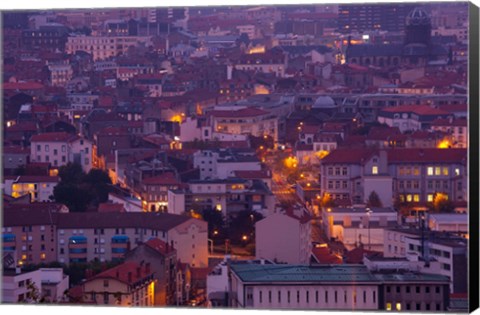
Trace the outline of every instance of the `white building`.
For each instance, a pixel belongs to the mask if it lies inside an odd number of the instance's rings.
[[[445,232],[449,232],[460,235],[468,235],[468,214],[452,213],[437,213],[435,214],[429,214],[428,219],[428,227],[433,231]]]
[[[253,150],[219,149],[221,150],[205,150],[194,152],[194,167],[200,169],[200,179],[225,179],[229,177],[233,177],[235,171],[257,171],[261,170],[261,164]]]
[[[351,249],[363,244],[367,248],[373,250],[383,251],[384,235],[384,230],[397,224],[397,212],[392,208],[378,208],[353,207],[349,208],[325,208],[322,214],[323,224],[327,237],[337,239],[343,243],[347,249]]]
[[[255,231],[256,259],[268,259],[279,263],[298,264],[308,264],[311,254],[311,219],[306,210],[302,208],[295,213],[293,210],[286,213],[275,213],[259,221],[255,225]]]
[[[4,185],[5,193],[12,196],[12,197],[16,198],[29,194],[31,202],[46,202],[51,201],[49,196],[53,196],[53,191],[55,186],[60,182],[60,178],[57,176],[19,176],[17,177],[13,177],[5,178],[5,183]]]
[[[35,162],[49,162],[55,168],[65,165],[68,163],[76,163],[80,164],[85,172],[89,172],[92,167],[92,144],[90,141],[75,135],[64,132],[50,132],[31,136],[31,152],[30,161]]]
[[[265,309],[330,310],[377,310],[379,305],[378,283],[365,266],[355,265],[340,265],[336,266],[326,265],[311,266],[305,265],[299,265],[232,263],[230,267],[231,273],[231,306],[238,308]]]
[[[50,81],[52,86],[64,86],[69,82],[73,75],[73,70],[70,64],[50,64],[49,63],[48,68],[50,72]]]
[[[69,288],[69,277],[63,274],[63,269],[59,268],[41,268],[34,271],[22,273],[19,269],[15,270],[4,270],[2,278],[2,303],[14,303],[32,301],[27,294],[35,288],[38,290],[38,301],[43,298],[47,301],[54,302],[59,302],[63,300],[65,291]]]

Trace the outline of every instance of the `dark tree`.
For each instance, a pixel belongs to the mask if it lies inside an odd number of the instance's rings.
[[[218,234],[214,236],[219,238],[222,234],[223,236],[223,231],[225,223],[224,218],[221,211],[218,211],[214,209],[205,209],[202,213],[203,220],[205,220],[208,224],[208,229],[210,237],[212,237],[214,232],[212,231],[217,231]]]
[[[375,191],[372,191],[369,196],[367,202],[367,206],[370,207],[383,207],[383,205],[378,195]]]
[[[61,180],[61,182],[66,183],[70,183],[75,184],[80,183],[83,181],[85,174],[82,169],[81,165],[76,163],[68,163],[68,164],[59,168],[59,176]]]
[[[254,236],[255,228],[255,223],[262,219],[263,219],[263,215],[255,211],[248,210],[238,212],[235,216],[230,217],[229,222],[229,236],[232,242],[238,244],[244,241],[242,238],[244,235],[248,237],[248,241],[252,241]]]

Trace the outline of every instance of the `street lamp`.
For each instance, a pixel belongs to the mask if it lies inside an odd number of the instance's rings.
[[[368,219],[368,244],[369,250],[371,250],[370,235],[370,217],[372,212],[370,208],[366,208],[366,212]]]

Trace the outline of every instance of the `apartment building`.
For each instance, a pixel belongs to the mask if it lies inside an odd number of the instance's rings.
[[[71,163],[76,163],[80,164],[85,172],[89,172],[92,167],[92,143],[82,137],[64,132],[53,132],[34,135],[31,138],[31,143],[30,162],[49,162],[55,168]]]
[[[166,173],[158,176],[147,178],[142,181],[142,189],[140,194],[142,199],[142,204],[144,211],[155,212],[168,212],[168,190],[176,190],[180,188],[183,184],[171,173]]]
[[[235,63],[234,68],[238,70],[248,71],[252,71],[264,73],[271,73],[278,77],[285,77],[285,74],[287,66],[287,56],[280,52],[268,51],[264,53],[252,54],[248,54],[244,55]]]
[[[200,169],[200,179],[225,179],[233,176],[235,171],[261,171],[261,163],[253,149],[217,149],[215,150],[204,150],[198,151],[193,154],[193,159],[194,167]]]
[[[255,255],[257,259],[266,259],[280,263],[297,264],[305,264],[309,263],[311,254],[311,218],[308,214],[306,209],[302,208],[297,211],[290,209],[284,213],[274,213],[259,221],[255,225],[255,237],[256,253]]]
[[[467,182],[466,165],[467,151],[463,149],[436,149],[404,148],[381,150],[366,148],[358,149],[338,149],[333,151],[321,161],[321,180],[322,194],[327,193],[336,199],[347,199],[355,203],[365,202],[371,192],[375,191],[381,199],[383,206],[391,206],[394,199],[398,197],[401,201],[412,202],[432,202],[437,193],[443,193],[449,200],[462,201],[467,201],[466,186]]]
[[[468,148],[468,126],[467,119],[456,119],[451,118],[447,119],[438,119],[434,120],[431,124],[431,130],[441,131],[451,135],[452,137],[452,143],[448,144],[453,148]]]
[[[275,197],[266,184],[260,180],[247,180],[233,177],[221,180],[193,180],[189,182],[187,189],[171,190],[168,191],[168,208],[171,213],[181,214],[187,211],[200,211],[206,209],[215,209],[222,212],[224,216],[229,216],[244,210],[254,210],[266,216],[274,211]]]
[[[146,242],[141,244],[132,250],[126,253],[125,258],[127,262],[132,261],[141,264],[149,264],[155,280],[156,281],[154,293],[154,305],[173,305],[176,275],[176,264],[177,266],[176,250],[172,245],[157,239],[151,239]]]
[[[227,107],[217,108],[209,112],[211,125],[214,131],[225,133],[238,134],[247,134],[259,137],[266,135],[273,137],[274,141],[278,141],[278,117],[265,110],[252,107],[238,106],[229,106]]]
[[[402,133],[407,131],[422,130],[429,128],[434,120],[439,119],[447,119],[454,116],[452,114],[444,110],[436,108],[433,108],[427,105],[404,105],[400,106],[382,109],[378,115],[378,123],[386,124],[391,127],[398,127]]]
[[[68,37],[65,45],[65,49],[68,54],[73,54],[78,51],[83,51],[92,54],[94,62],[95,61],[106,59],[126,53],[130,46],[137,46],[143,44],[147,46],[151,45],[151,36],[96,36],[74,35]]]
[[[170,244],[173,240],[173,245],[177,250],[177,256],[181,261],[197,267],[203,267],[207,265],[207,222],[185,216],[162,213],[119,213],[113,212],[69,213],[60,213],[62,207],[51,204],[47,204],[37,210],[29,206],[11,206],[4,211],[3,248],[15,251],[19,263],[36,263],[58,261],[62,263],[86,262],[94,260],[107,261],[124,258],[125,253],[151,238],[157,238]]]

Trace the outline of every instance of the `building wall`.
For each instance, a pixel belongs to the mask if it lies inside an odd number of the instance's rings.
[[[10,276],[2,275],[2,303],[17,303],[26,299],[27,299],[27,294],[30,290],[28,288],[28,283],[33,283],[41,291],[41,274],[40,270],[36,270],[31,272]]]
[[[298,264],[308,264],[310,256],[310,235],[306,233],[310,230],[304,224],[302,225],[298,220],[281,213],[275,213],[256,223],[255,230],[256,258],[261,259],[268,259],[279,263]]]
[[[448,285],[443,284],[407,283],[388,283],[381,286],[380,290],[383,290],[383,300],[380,305],[380,309],[396,311],[443,311],[447,310],[448,302],[445,298],[449,293]]]
[[[238,304],[234,303],[233,307],[242,308],[269,309],[287,309],[344,310],[373,310],[378,309],[378,286],[362,284],[353,285],[353,283],[337,284],[319,283],[315,285],[310,283],[286,284],[277,284],[273,285],[268,283],[262,284],[244,284],[234,275],[232,275],[232,290],[237,296]],[[315,298],[318,291],[318,300]],[[335,301],[335,292],[337,298]],[[290,293],[290,302],[288,297]],[[278,297],[280,292],[280,300]]]
[[[208,227],[207,222],[198,220],[194,221],[188,221],[169,231],[167,237],[166,242],[173,240],[174,246],[177,250],[177,258],[184,263],[189,263],[191,267],[208,267]]]

